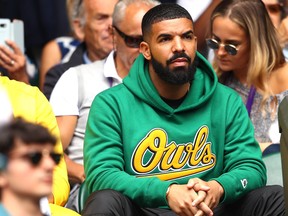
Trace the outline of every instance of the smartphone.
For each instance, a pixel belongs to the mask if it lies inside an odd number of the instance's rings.
[[[18,46],[22,52],[23,54],[24,52],[24,25],[22,20],[18,20],[16,19],[12,21],[11,36],[11,40],[15,42]]]
[[[11,38],[11,33],[10,26],[11,28],[11,23],[9,19],[0,19],[0,45],[4,45],[7,46],[5,42],[6,40]]]
[[[22,20],[18,20],[16,19],[12,22],[8,19],[0,19],[0,45],[2,45],[6,46],[10,48],[6,43],[5,41],[8,39],[14,41],[23,53],[24,53],[24,25]]]

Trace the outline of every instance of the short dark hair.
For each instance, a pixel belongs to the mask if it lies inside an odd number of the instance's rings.
[[[39,144],[50,143],[55,146],[57,139],[52,135],[51,135],[47,128],[42,126],[38,124],[30,123],[26,121],[21,118],[15,118],[10,122],[0,127],[0,153],[7,155],[15,146],[15,140],[20,140],[24,143],[28,145],[33,143],[34,144]]]
[[[171,3],[163,3],[161,4],[156,6],[149,10],[144,16],[142,20],[142,32],[144,40],[147,35],[150,34],[151,28],[153,24],[166,20],[182,18],[186,18],[192,21],[193,24],[193,20],[191,16],[187,10],[181,6],[177,4]]]

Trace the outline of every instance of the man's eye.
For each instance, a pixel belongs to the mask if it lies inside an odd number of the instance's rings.
[[[109,18],[109,16],[105,15],[99,15],[94,18],[98,21],[100,21],[105,20]]]
[[[193,35],[185,35],[184,37],[185,39],[189,39],[189,40],[193,39]]]
[[[170,40],[170,38],[166,37],[165,38],[161,38],[160,41],[161,42],[166,42]]]

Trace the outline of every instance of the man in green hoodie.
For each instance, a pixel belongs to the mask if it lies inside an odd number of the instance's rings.
[[[84,142],[84,165],[88,190],[92,194],[88,199],[82,215],[182,215],[284,215],[284,205],[283,188],[279,186],[264,187],[266,183],[266,169],[261,157],[259,146],[254,137],[254,130],[242,101],[235,92],[218,83],[216,75],[208,62],[197,51],[197,39],[194,34],[192,17],[184,8],[175,4],[161,4],[148,11],[143,18],[142,23],[143,41],[140,46],[141,54],[134,63],[128,75],[121,84],[97,95],[94,100],[90,110]]]

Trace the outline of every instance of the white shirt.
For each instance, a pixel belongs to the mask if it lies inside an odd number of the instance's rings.
[[[85,64],[71,68],[62,75],[52,92],[50,100],[55,116],[65,116],[74,115],[78,116],[78,120],[71,143],[68,147],[68,156],[74,161],[83,165],[83,144],[87,120],[90,108],[95,96],[99,93],[122,82],[122,80],[118,75],[116,70],[113,56],[115,52],[111,52],[105,60],[96,61],[90,64]]]

